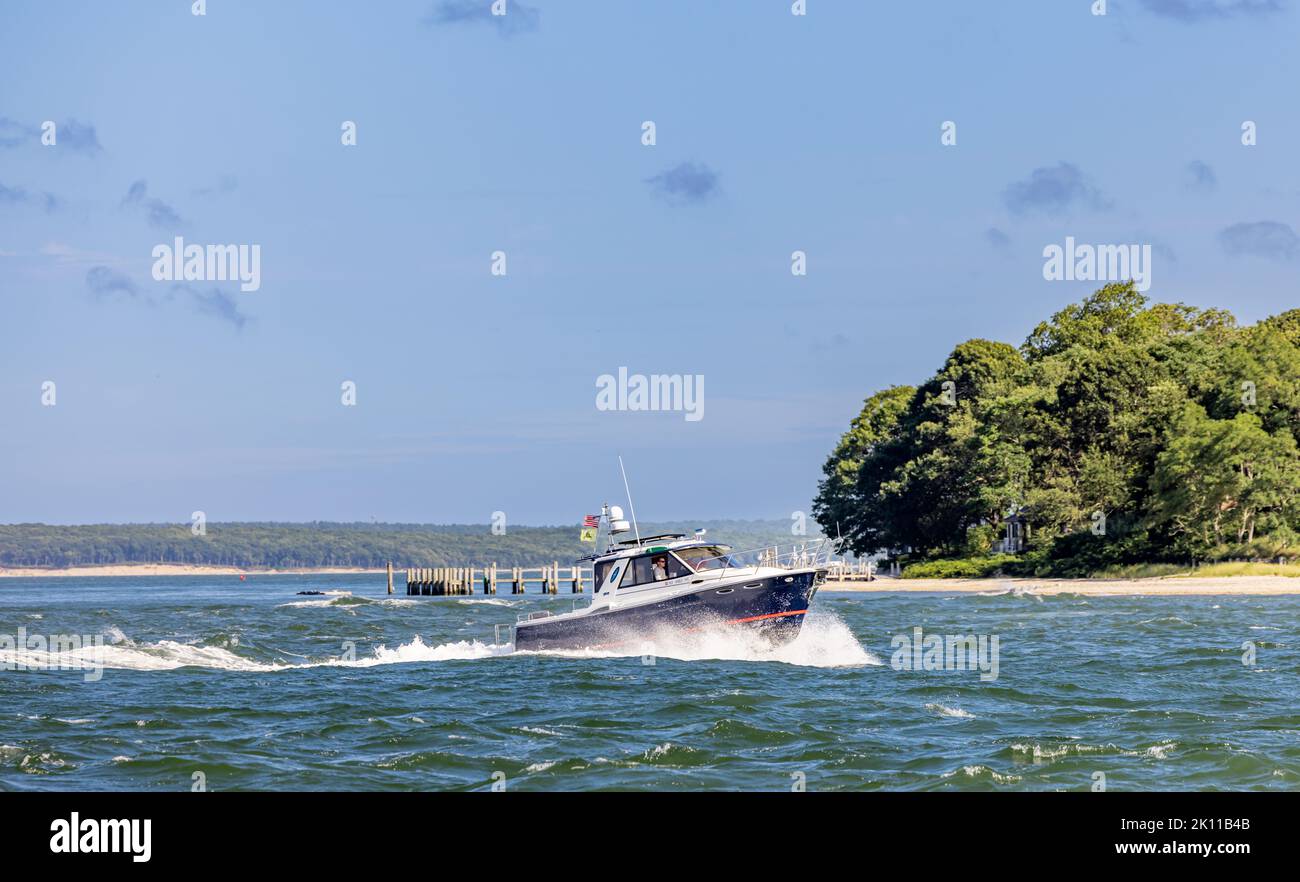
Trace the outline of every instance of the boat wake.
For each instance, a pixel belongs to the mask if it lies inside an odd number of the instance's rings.
[[[883,661],[861,645],[844,622],[833,614],[809,613],[797,638],[790,643],[774,648],[755,631],[730,627],[689,632],[672,631],[635,638],[613,649],[573,650],[547,650],[516,653],[520,655],[552,656],[582,658],[639,657],[649,656],[689,661],[726,660],[730,661],[781,662],[798,666],[826,668],[882,665]]]
[[[113,644],[58,651],[30,650],[0,650],[0,666],[7,670],[43,670],[82,671],[100,669],[146,671],[166,671],[193,667],[236,672],[272,672],[331,667],[364,668],[393,664],[484,658],[509,654],[510,647],[469,641],[432,645],[426,644],[419,635],[391,649],[380,644],[370,656],[355,658],[339,657],[296,663],[257,660],[243,656],[223,646],[165,640],[138,644],[126,638]]]
[[[809,614],[796,640],[774,649],[753,631],[737,629],[660,634],[629,642],[617,650],[593,650],[514,652],[510,645],[468,640],[428,645],[419,635],[392,648],[379,644],[370,656],[354,658],[340,657],[297,662],[262,660],[241,655],[230,647],[238,644],[225,639],[218,645],[167,640],[137,643],[111,628],[110,644],[58,651],[24,649],[0,651],[0,665],[9,670],[78,670],[104,669],[146,671],[166,671],[193,667],[236,672],[272,672],[334,667],[366,668],[392,664],[473,660],[511,656],[606,658],[651,656],[688,661],[720,660],[785,663],[798,666],[827,668],[883,665],[878,657],[863,647],[842,620],[832,614]]]

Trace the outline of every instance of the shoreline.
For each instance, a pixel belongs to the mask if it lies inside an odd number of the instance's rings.
[[[872,582],[827,582],[820,591],[852,593],[911,593],[1020,594],[1044,596],[1066,594],[1095,596],[1300,595],[1300,578],[1280,576],[1243,576],[1159,577],[1128,580],[1108,579],[1048,579],[1014,578],[960,579],[905,579],[881,577]]]
[[[1224,595],[1271,596],[1300,594],[1300,578],[1277,576],[1240,576],[1194,577],[1177,576],[1134,579],[1045,579],[1023,578],[947,579],[907,579],[879,577],[873,582],[827,582],[821,591],[840,593],[938,593],[990,595],[1014,593],[1045,596],[1067,594],[1086,596],[1193,596]],[[58,569],[27,567],[0,567],[0,578],[143,577],[312,575],[385,575],[386,569],[336,567],[293,569],[242,569],[237,567],[173,564],[121,564],[98,566],[81,566]]]
[[[386,574],[386,569],[334,567],[328,568],[281,569],[240,568],[229,566],[188,565],[176,564],[121,564],[98,566],[79,566],[66,568],[0,567],[0,578],[45,577],[109,577],[144,576],[288,575],[373,574]]]

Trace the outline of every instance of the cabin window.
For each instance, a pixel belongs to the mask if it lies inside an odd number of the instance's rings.
[[[693,572],[674,554],[668,554],[667,567],[667,579],[674,579],[689,575]]]
[[[599,590],[604,583],[607,575],[610,569],[613,565],[614,561],[595,562],[594,569],[594,577],[596,589]]]
[[[628,588],[648,583],[653,581],[650,558],[646,556],[635,558],[628,562],[627,570],[619,588]]]
[[[629,562],[627,572],[619,588],[626,588],[679,578],[692,572],[671,553],[666,550],[635,558]]]
[[[682,549],[678,552],[686,561],[694,571],[701,571],[717,569],[722,569],[730,565],[734,565],[727,554],[728,548],[724,546],[698,546]]]

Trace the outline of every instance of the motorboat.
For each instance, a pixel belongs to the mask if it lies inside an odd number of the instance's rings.
[[[816,539],[788,546],[772,546],[740,552],[707,539],[704,532],[625,537],[634,530],[618,506],[604,505],[600,519],[608,540],[604,551],[581,559],[592,563],[594,588],[590,605],[567,612],[536,611],[520,616],[514,628],[515,650],[545,650],[641,648],[673,634],[735,628],[753,630],[774,648],[797,638],[813,598],[826,579],[830,560],[837,549],[834,540]]]

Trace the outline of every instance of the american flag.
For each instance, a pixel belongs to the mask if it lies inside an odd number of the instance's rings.
[[[598,527],[598,515],[585,515],[583,527]]]

